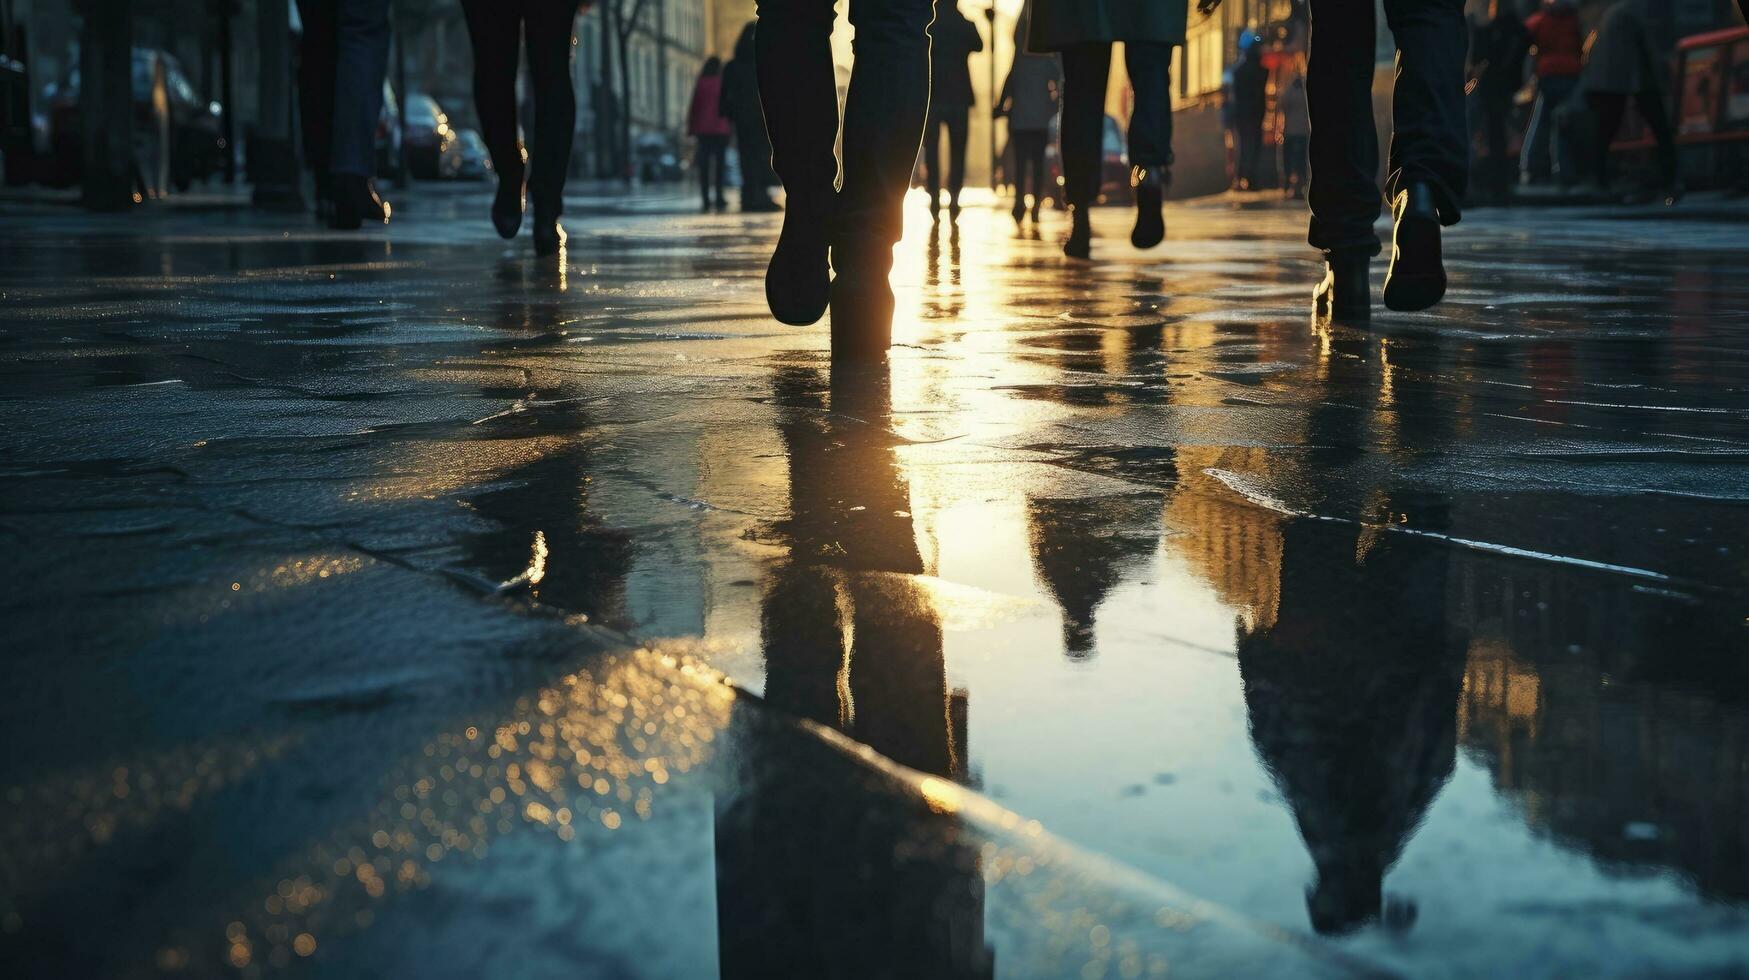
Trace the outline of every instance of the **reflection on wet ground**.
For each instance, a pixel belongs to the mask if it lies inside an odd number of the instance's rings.
[[[0,762],[0,962],[16,975],[308,970],[347,975],[853,976],[1602,975],[1749,970],[1749,679],[1741,657],[1749,632],[1749,243],[1735,225],[1574,220],[1482,214],[1452,235],[1453,300],[1440,310],[1354,329],[1307,322],[1311,260],[1295,214],[1178,209],[1160,253],[1133,254],[1113,211],[1100,266],[1065,266],[1050,239],[1016,237],[1005,214],[979,211],[900,246],[897,345],[888,365],[832,364],[823,332],[780,329],[765,316],[759,278],[773,221],[730,217],[580,220],[564,265],[543,269],[450,215],[451,199],[375,238],[338,237],[226,214],[36,219],[42,237],[0,244],[0,364],[6,420],[0,475],[9,671]]]

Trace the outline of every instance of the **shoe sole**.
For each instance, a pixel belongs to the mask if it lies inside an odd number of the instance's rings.
[[[1394,236],[1393,260],[1383,288],[1383,302],[1388,309],[1399,312],[1414,312],[1430,308],[1442,299],[1447,287],[1447,280],[1443,271],[1424,273],[1399,273],[1396,268],[1406,254],[1440,255],[1440,226],[1436,220],[1425,218],[1412,218],[1399,221]]]

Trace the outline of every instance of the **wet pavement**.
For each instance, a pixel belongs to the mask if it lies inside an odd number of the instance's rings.
[[[1476,213],[1447,238],[1453,294],[1428,315],[1378,315],[1369,330],[1309,323],[1306,300],[1317,266],[1292,212],[1173,207],[1165,247],[1134,253],[1121,211],[1099,214],[1095,266],[1064,263],[1051,216],[1041,239],[982,207],[933,235],[919,202],[895,266],[900,306],[888,365],[831,364],[825,329],[783,329],[764,313],[760,277],[775,218],[618,213],[577,217],[565,264],[548,268],[490,236],[481,200],[446,194],[401,205],[392,231],[346,236],[243,212],[10,218],[0,255],[0,532],[8,683],[0,691],[0,967],[10,976],[206,974],[941,977],[1722,975],[1749,971],[1749,234],[1742,223],[1526,210]]]

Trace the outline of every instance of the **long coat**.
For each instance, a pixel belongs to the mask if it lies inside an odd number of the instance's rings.
[[[1039,53],[1057,51],[1074,44],[1125,41],[1153,42],[1180,45],[1186,40],[1189,0],[1031,0],[1028,50]]]
[[[1642,0],[1619,0],[1603,17],[1583,72],[1583,89],[1589,92],[1622,94],[1659,93],[1664,92],[1666,67],[1651,36]]]
[[[968,63],[969,54],[982,51],[985,45],[977,27],[960,12],[953,0],[940,0],[936,6],[936,17],[931,29],[932,82],[931,105],[936,108],[968,108],[975,104]]]

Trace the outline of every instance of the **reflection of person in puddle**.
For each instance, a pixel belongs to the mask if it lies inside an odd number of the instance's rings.
[[[924,772],[953,778],[962,770],[955,747],[963,744],[963,696],[947,691],[940,620],[916,577],[924,571],[910,516],[909,490],[898,469],[890,417],[890,381],[884,366],[833,369],[828,385],[814,369],[782,369],[773,383],[789,460],[790,514],[776,529],[790,548],[766,585],[763,613],[766,706],[837,729],[883,756]],[[965,843],[957,819],[895,793],[885,779],[812,739],[764,739],[750,722],[730,804],[718,806],[716,840],[720,968],[722,977],[991,977],[993,964],[982,937],[983,903],[977,852]]]
[[[1381,882],[1453,768],[1465,643],[1448,635],[1445,608],[1448,555],[1442,544],[1388,530],[1401,522],[1434,533],[1447,527],[1444,501],[1396,502],[1375,490],[1358,520],[1292,519],[1283,524],[1277,609],[1237,637],[1239,665],[1255,746],[1291,808],[1317,871],[1306,898],[1312,926],[1324,934],[1350,932],[1382,914]],[[1347,491],[1338,485],[1367,454],[1363,441],[1387,415],[1396,421],[1393,442],[1416,446],[1428,438],[1422,401],[1433,394],[1436,373],[1398,368],[1391,412],[1375,414],[1325,400],[1308,419],[1306,482],[1312,487],[1310,508],[1328,514]],[[1378,395],[1378,387],[1366,382],[1367,362],[1339,357],[1331,370],[1360,372],[1340,389]],[[1402,917],[1386,916],[1405,926],[1413,907],[1404,906]]]

